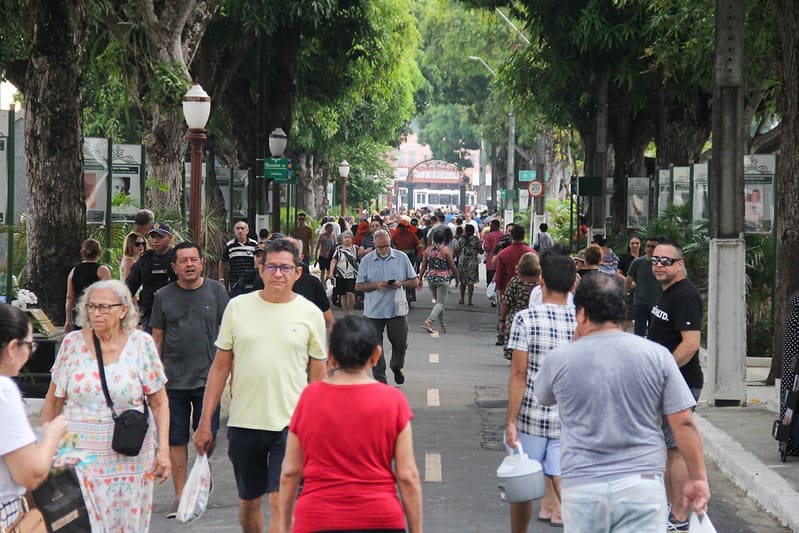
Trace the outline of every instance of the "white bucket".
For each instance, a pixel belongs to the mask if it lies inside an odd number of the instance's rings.
[[[520,441],[516,447],[517,454],[512,452],[504,458],[497,470],[498,484],[500,492],[500,498],[507,503],[525,502],[540,499],[545,495],[545,482],[542,467],[538,461],[531,459],[524,452]]]

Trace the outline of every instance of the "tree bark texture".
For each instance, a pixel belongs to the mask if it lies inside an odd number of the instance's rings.
[[[671,164],[678,166],[684,166],[698,161],[704,146],[710,136],[711,128],[711,111],[710,107],[711,95],[702,93],[693,94],[690,103],[666,102],[666,96],[660,95],[658,106],[658,125],[656,133],[656,144],[657,148],[656,163],[658,168],[666,168]]]
[[[86,232],[86,213],[83,180],[81,88],[87,28],[87,18],[84,0],[31,0],[30,7],[34,24],[32,47],[25,80],[26,114],[25,134],[29,205],[27,225],[27,287],[37,295],[40,305],[54,323],[63,323],[65,316],[64,308],[67,276],[70,270],[80,259],[79,251]]]
[[[782,133],[780,145],[780,156],[778,182],[777,237],[778,252],[777,263],[776,312],[772,365],[768,381],[773,384],[775,377],[779,376],[782,361],[784,328],[787,301],[790,295],[799,290],[799,271],[796,267],[799,262],[799,7],[795,0],[775,0],[774,4],[777,17],[778,51],[778,69],[782,84],[781,121]]]
[[[184,177],[184,163],[187,144],[185,137],[187,129],[182,113],[179,94],[174,94],[175,79],[182,78],[189,82],[188,69],[196,53],[207,26],[219,7],[219,0],[174,0],[166,2],[141,1],[136,11],[130,10],[124,0],[115,0],[109,3],[109,12],[103,16],[103,23],[128,50],[130,61],[128,76],[131,95],[140,107],[147,131],[144,140],[147,151],[147,174],[150,179],[164,182],[167,190],[163,192],[150,188],[147,192],[147,206],[163,211],[180,212]],[[173,79],[167,83],[163,80],[168,70]],[[131,32],[130,27],[139,27],[141,32]]]

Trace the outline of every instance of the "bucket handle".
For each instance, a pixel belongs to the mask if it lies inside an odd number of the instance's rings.
[[[516,445],[512,448],[516,450],[516,455],[523,455],[524,453],[523,447],[521,441],[517,439]],[[510,455],[514,455],[514,453],[512,452],[508,454]]]

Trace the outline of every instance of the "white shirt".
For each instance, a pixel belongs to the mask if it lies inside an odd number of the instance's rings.
[[[3,428],[3,435],[0,441],[0,468],[0,503],[4,503],[24,494],[27,489],[14,481],[6,464],[4,456],[37,441],[26,416],[20,392],[16,384],[10,377],[0,376],[0,424]]]
[[[528,308],[532,308],[543,303],[543,298],[542,289],[541,285],[536,285],[531,292],[529,297],[528,304]],[[567,295],[567,304],[574,306],[574,296],[570,291]]]

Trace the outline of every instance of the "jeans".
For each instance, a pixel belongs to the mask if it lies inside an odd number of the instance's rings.
[[[439,320],[441,327],[446,327],[445,320],[445,306],[448,296],[449,282],[443,282],[439,283],[435,282],[430,282],[429,287],[433,295],[435,303],[427,320],[431,322],[437,319]]]
[[[638,336],[646,337],[648,332],[649,319],[651,312],[651,307],[641,304],[633,304],[633,308],[634,334]]]
[[[661,533],[666,530],[668,510],[665,487],[662,474],[643,475],[637,474],[610,481],[592,482],[562,489],[562,513],[566,533],[605,533],[609,532],[626,533]]]
[[[397,316],[387,319],[369,318],[377,332],[381,342],[381,350],[383,346],[383,332],[385,328],[390,343],[392,347],[391,359],[389,365],[392,370],[400,370],[404,367],[404,363],[407,346],[407,340],[408,330],[407,321],[405,316]],[[373,369],[373,375],[376,380],[386,383],[386,371],[385,352],[383,352],[378,362]]]

